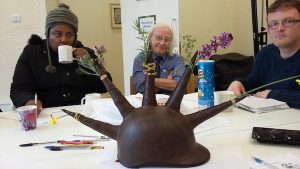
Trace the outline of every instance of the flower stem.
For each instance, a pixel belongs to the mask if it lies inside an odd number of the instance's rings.
[[[300,78],[300,75],[295,75],[297,76],[294,76],[283,79],[272,82],[258,87],[248,91],[239,96],[240,97],[244,97],[242,96],[248,95],[253,92],[266,87],[275,84],[289,80],[298,78],[299,76]]]

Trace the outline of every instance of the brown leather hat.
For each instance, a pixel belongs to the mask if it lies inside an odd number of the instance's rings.
[[[149,66],[149,71],[146,71],[145,90],[143,97],[142,107],[138,108],[133,107],[111,81],[107,77],[105,69],[95,57],[95,67],[103,83],[111,95],[114,102],[121,114],[123,118],[121,125],[114,125],[89,118],[83,116],[79,113],[74,113],[66,110],[62,110],[86,125],[105,135],[117,141],[118,147],[118,159],[125,167],[145,167],[150,166],[173,167],[191,167],[200,165],[208,161],[210,157],[209,151],[204,147],[196,142],[194,136],[193,129],[202,122],[210,118],[224,110],[243,98],[236,98],[232,101],[228,101],[219,105],[187,115],[180,114],[180,104],[182,100],[186,86],[192,70],[187,66],[185,71],[179,82],[164,107],[157,104],[155,97],[155,79],[153,69]],[[194,63],[198,52],[196,52],[193,57],[191,63]],[[153,63],[150,58],[148,63]]]
[[[196,142],[194,137],[193,128],[185,116],[178,112],[168,109],[167,110],[161,106],[157,106],[155,107],[144,107],[137,109],[125,118],[121,125],[117,136],[118,148],[118,158],[122,164],[128,167],[155,166],[182,167],[190,167],[199,165],[209,160],[210,154],[206,148]]]

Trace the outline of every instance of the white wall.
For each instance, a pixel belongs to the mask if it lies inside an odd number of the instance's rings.
[[[122,18],[122,37],[123,51],[123,55],[124,75],[125,95],[129,95],[130,83],[130,77],[132,74],[132,67],[134,58],[139,52],[135,49],[139,49],[143,42],[137,39],[138,33],[132,28],[134,19],[135,20],[140,16],[156,15],[156,19],[157,23],[159,22],[170,23],[173,17],[176,19],[177,24],[173,25],[176,32],[180,31],[179,30],[178,25],[179,20],[178,19],[178,0],[138,0],[140,1],[134,0],[121,0]]]
[[[204,44],[209,43],[213,36],[225,31],[232,33],[234,37],[232,44],[229,48],[219,50],[218,54],[233,52],[237,52],[247,56],[253,56],[254,52],[253,45],[252,15],[251,6],[251,0],[199,0],[181,0],[180,3],[179,13],[180,21],[180,34],[183,35],[189,34],[197,39],[197,44],[193,50],[202,49],[201,45]],[[264,27],[266,27],[266,15],[261,16],[262,1],[257,0],[258,24],[259,30],[261,26],[261,17],[263,17]],[[275,1],[273,0],[269,0],[269,5]],[[264,5],[264,15],[265,13],[265,3]]]
[[[0,104],[7,103],[11,103],[9,95],[12,78],[17,59],[18,59],[24,47],[27,43],[27,41],[32,33],[38,34],[43,37],[44,31],[45,7],[45,0],[28,0],[24,1],[16,0],[0,0],[0,19],[1,23],[0,30],[0,90]],[[12,23],[12,15],[16,15],[16,14],[21,16],[21,22],[17,23]]]
[[[252,56],[253,56],[254,52],[253,45],[253,38],[252,19],[251,4],[251,0],[235,0],[233,5],[234,9],[234,18],[233,16],[234,24],[234,51],[245,55]]]
[[[91,48],[95,45],[100,43],[104,44],[108,51],[104,55],[106,62],[105,68],[109,71],[113,78],[113,82],[122,93],[124,90],[123,66],[122,43],[122,29],[112,29],[111,25],[110,4],[116,4],[120,3],[120,0],[59,0],[69,5],[71,10],[76,14],[79,20],[79,24],[78,37],[81,42],[86,46]]]
[[[233,34],[234,38],[230,47],[226,49],[218,49],[218,54],[233,52],[238,52],[242,54],[250,56],[253,52],[252,32],[251,9],[250,0],[200,0],[181,0],[180,3],[179,13],[180,21],[180,32],[181,36],[188,34],[192,35],[193,37],[197,39],[197,43],[194,49],[195,51],[203,49],[201,45],[209,43],[213,36],[220,35],[221,32],[229,32]]]

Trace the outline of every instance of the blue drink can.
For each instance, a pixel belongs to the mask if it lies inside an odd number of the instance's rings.
[[[198,103],[201,109],[205,109],[214,106],[214,92],[215,88],[214,81],[214,60],[201,60],[197,62],[198,66]]]

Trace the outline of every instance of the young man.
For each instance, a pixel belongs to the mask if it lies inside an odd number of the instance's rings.
[[[172,29],[168,25],[164,24],[158,24],[150,31],[149,36],[150,43],[152,50],[152,54],[153,60],[156,65],[160,70],[156,70],[157,76],[155,79],[155,86],[157,89],[157,93],[164,94],[170,94],[175,88],[177,84],[185,69],[185,65],[181,57],[177,54],[173,53],[174,40],[173,33]],[[133,67],[133,73],[134,93],[144,93],[144,83],[145,77],[144,73],[143,60],[140,54],[135,57]]]
[[[39,36],[33,35],[29,40],[29,44],[24,49],[17,63],[15,70],[11,87],[10,96],[15,106],[16,107],[33,104],[37,104],[39,112],[44,107],[50,107],[71,105],[80,104],[81,99],[88,93],[101,93],[106,92],[106,89],[99,77],[86,75],[82,73],[78,70],[78,65],[76,60],[69,64],[62,64],[58,62],[58,46],[63,45],[68,45],[73,46],[73,58],[84,57],[88,53],[93,56],[94,54],[93,50],[85,47],[77,40],[78,21],[76,15],[70,10],[68,6],[64,4],[60,4],[59,7],[48,13],[46,20],[45,30],[46,38],[44,41]],[[37,103],[35,100],[35,94],[37,94]]]
[[[258,54],[255,61],[255,64],[251,72],[246,79],[233,81],[227,90],[233,91],[237,96],[244,92],[259,86],[278,80],[300,74],[300,0],[276,0],[269,8],[267,13],[268,33],[273,43],[263,48]],[[271,98],[286,102],[291,107],[300,108],[300,86],[293,80],[291,80],[270,86],[264,90],[256,93],[253,95],[262,98]]]

